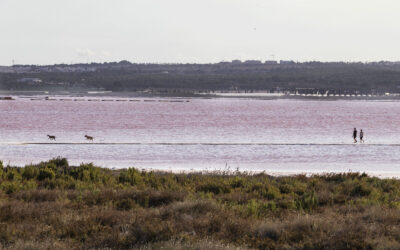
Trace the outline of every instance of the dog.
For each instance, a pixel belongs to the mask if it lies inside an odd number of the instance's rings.
[[[49,140],[54,140],[55,141],[56,140],[56,136],[52,135],[47,135]]]
[[[84,137],[88,140],[93,141],[94,138],[91,136],[85,135]]]

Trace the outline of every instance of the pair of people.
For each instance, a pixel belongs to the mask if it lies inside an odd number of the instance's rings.
[[[354,143],[357,143],[357,129],[355,128],[354,127],[353,134]],[[364,143],[363,136],[364,138],[364,134],[362,129],[361,129],[359,134],[360,142],[360,143]]]

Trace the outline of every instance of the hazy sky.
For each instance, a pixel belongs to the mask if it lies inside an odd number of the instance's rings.
[[[0,0],[0,65],[10,65],[14,59],[16,64],[44,64],[82,62],[93,61],[97,62],[127,60],[134,62],[214,62],[236,59],[246,60],[251,59],[267,60],[272,58],[302,61],[318,60],[325,61],[351,61],[400,60],[400,0],[394,0]]]

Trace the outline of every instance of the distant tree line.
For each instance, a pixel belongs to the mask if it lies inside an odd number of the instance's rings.
[[[298,63],[288,65],[272,64],[274,65],[260,64],[251,65],[226,63],[212,64],[133,64],[126,61],[119,63],[95,64],[58,65],[48,66],[19,65],[13,67],[15,72],[0,73],[0,90],[23,90],[100,89],[114,91],[138,91],[149,90],[163,92],[232,91],[275,91],[322,92],[329,91],[333,93],[369,93],[400,92],[400,65],[396,63],[375,63],[371,64],[355,63],[322,63],[318,62]],[[21,82],[21,80],[30,78],[40,79],[41,83]]]

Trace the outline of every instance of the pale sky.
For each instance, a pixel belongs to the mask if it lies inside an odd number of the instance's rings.
[[[18,64],[40,64],[117,61],[124,60],[141,63],[183,63],[190,62],[203,63],[225,61],[236,59],[244,60],[253,59],[264,60],[277,59],[303,61],[319,60],[324,61],[376,61],[381,60],[400,61],[400,0],[394,0],[0,0],[0,65],[11,65],[13,60]]]

